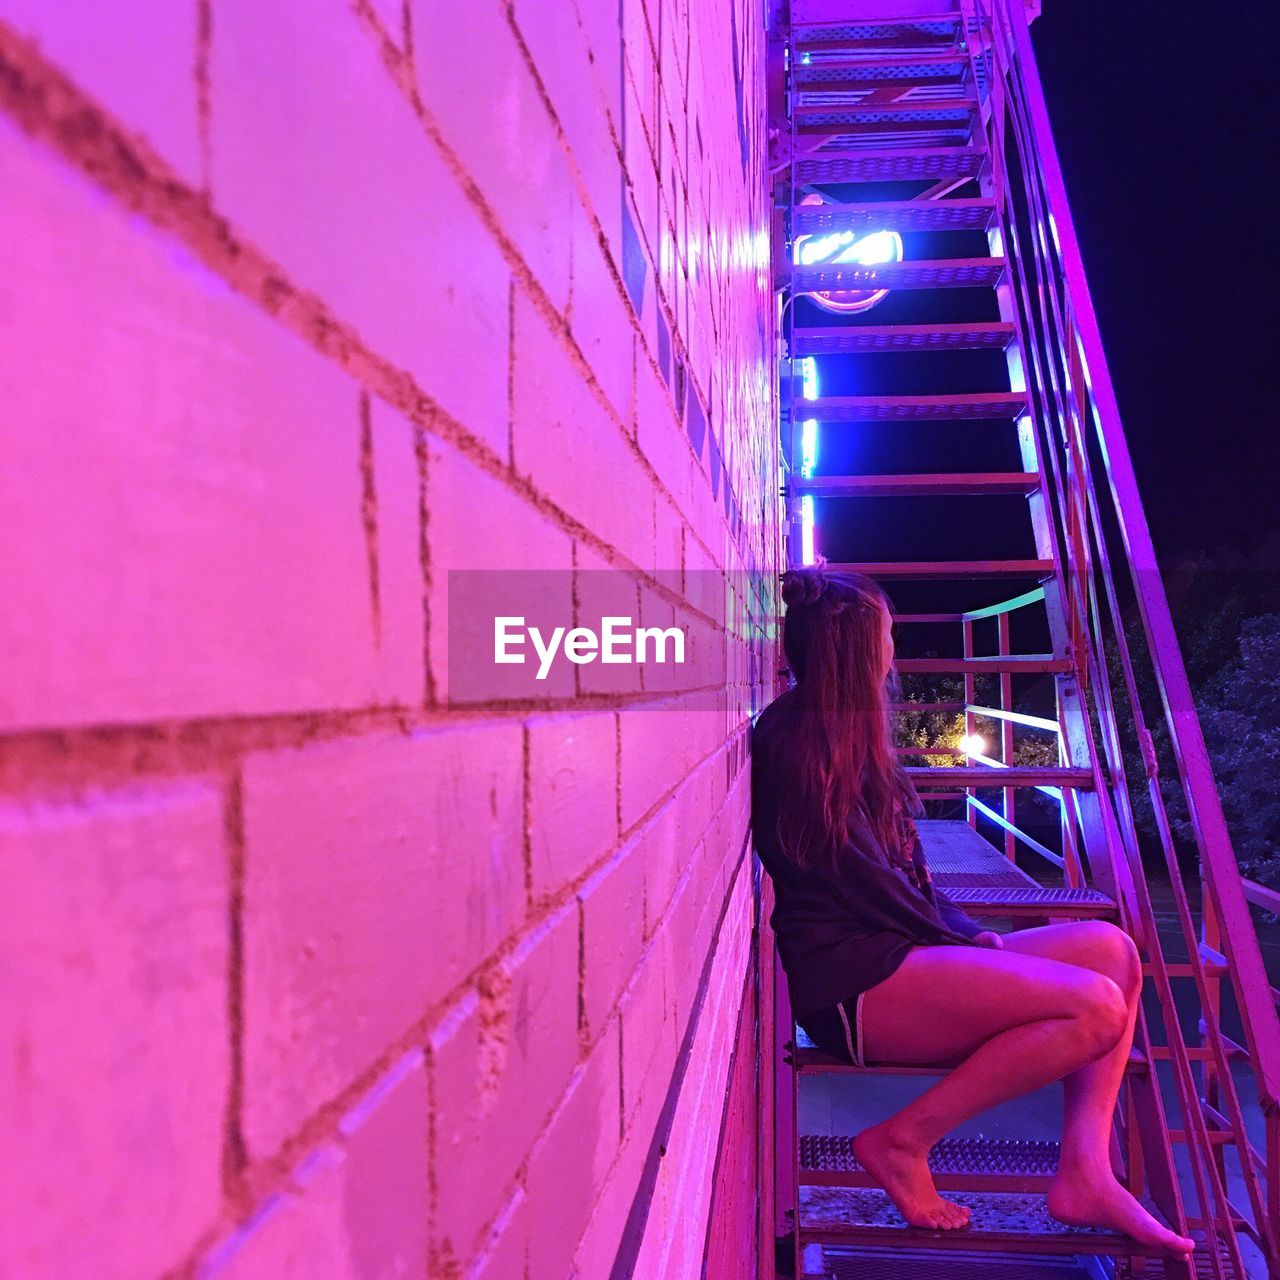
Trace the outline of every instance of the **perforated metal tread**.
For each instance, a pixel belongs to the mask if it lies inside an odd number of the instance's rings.
[[[988,156],[984,149],[966,146],[901,150],[866,150],[802,160],[796,164],[798,180],[811,183],[854,182],[875,182],[920,179],[976,177],[982,170]]]
[[[1036,1257],[1029,1255],[1013,1255],[995,1251],[975,1252],[949,1252],[943,1257],[926,1249],[898,1247],[890,1249],[863,1246],[855,1249],[829,1248],[824,1250],[827,1280],[1096,1280],[1096,1272],[1083,1266],[1073,1257]],[[1143,1280],[1163,1280],[1164,1271],[1159,1260],[1146,1260]]]
[[[960,13],[947,12],[910,18],[839,22],[816,20],[812,22],[792,21],[792,30],[795,34],[795,47],[798,52],[820,48],[852,46],[849,51],[854,53],[858,45],[875,47],[882,44],[908,48],[915,47],[915,41],[931,45],[949,37],[955,39],[962,19]]]
[[[960,885],[977,886],[1039,887],[1035,881],[982,835],[963,820],[925,819],[916,823],[926,860],[935,882],[950,891],[951,887]]]
[[[872,102],[837,105],[814,104],[797,107],[792,114],[798,127],[819,126],[837,126],[887,120],[915,119],[968,121],[978,104],[972,95],[955,94],[947,97],[931,98],[907,98],[889,102]]]
[[[1040,473],[1024,472],[871,474],[802,478],[790,481],[788,488],[795,494],[812,494],[830,497],[881,496],[927,496],[1026,495],[1036,491],[1040,483]]]
[[[1020,392],[986,392],[988,393],[920,396],[830,396],[814,401],[800,401],[797,412],[827,422],[980,420],[979,419],[1014,419],[1026,409],[1027,396]]]
[[[996,1249],[1010,1252],[1142,1256],[1155,1252],[1130,1238],[1113,1232],[1066,1226],[1048,1214],[1044,1196],[1035,1193],[956,1191],[949,1197],[971,1209],[971,1226],[957,1231],[931,1231],[909,1227],[884,1193],[873,1189],[814,1186],[799,1187],[799,1234],[803,1243],[841,1244],[898,1242],[937,1249]]]
[[[1006,578],[1043,579],[1053,572],[1054,564],[1049,560],[1024,560],[998,561],[888,561],[830,562],[828,568],[834,572],[857,572],[879,579],[921,579],[926,580]],[[1008,781],[1002,771],[1000,785],[1017,785]],[[952,781],[959,781],[958,774]]]
[[[970,258],[966,259],[914,260],[868,266],[853,263],[802,267],[794,267],[790,278],[796,292],[832,291],[862,291],[878,289],[994,288],[1003,278],[1007,267],[1003,258]]]
[[[800,1075],[842,1075],[941,1076],[952,1070],[955,1064],[935,1064],[920,1066],[909,1066],[898,1064],[874,1063],[856,1067],[847,1057],[839,1058],[826,1053],[815,1045],[801,1026],[793,1024],[793,1040],[788,1047],[789,1061]],[[1128,1066],[1129,1071],[1146,1071],[1148,1064],[1146,1058],[1138,1049],[1130,1051]]]
[[[949,1065],[906,1066],[895,1064],[872,1064],[855,1067],[848,1058],[837,1058],[818,1048],[799,1024],[794,1024],[791,1056],[793,1065],[799,1074],[845,1074],[911,1076],[937,1076],[945,1074],[953,1068]]]
[[[1018,673],[1064,673],[1072,670],[1071,660],[1050,655],[1023,655],[981,656],[966,658],[938,658],[898,659],[894,666],[901,674],[971,674],[976,675],[1005,672]]]
[[[948,1138],[937,1144],[929,1154],[929,1166],[940,1189],[1031,1191],[1041,1188],[1057,1171],[1060,1145],[1055,1141],[979,1138]],[[800,1179],[803,1184],[818,1186],[874,1187],[878,1186],[860,1164],[853,1150],[853,1137],[845,1135],[801,1135],[800,1140]]]
[[[980,324],[857,326],[829,326],[795,329],[794,355],[878,352],[1004,348],[1016,337],[1013,324]]]
[[[1092,889],[986,886],[946,886],[946,892],[952,902],[967,909],[973,915],[1025,917],[1040,917],[1102,918],[1114,914],[1116,906],[1113,900],[1099,891]]]
[[[1063,767],[1016,765],[998,769],[987,766],[906,767],[905,772],[918,785],[931,786],[938,785],[982,788],[987,787],[1026,786],[1059,786],[1077,789],[1090,789],[1094,785],[1091,770]],[[832,568],[845,568],[841,565]]]
[[[839,203],[798,206],[792,214],[792,230],[797,234],[805,234],[886,229],[901,231],[966,230],[986,230],[995,216],[995,203],[990,199],[966,199],[890,201],[863,204]]]
[[[855,73],[868,79],[910,80],[967,70],[969,59],[966,53],[860,53],[856,50],[819,51],[809,48],[810,61],[797,60],[792,69],[796,83],[802,85],[834,75]]]

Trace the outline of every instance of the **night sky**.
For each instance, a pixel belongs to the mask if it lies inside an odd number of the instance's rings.
[[[1277,383],[1280,378],[1276,237],[1280,114],[1277,110],[1280,17],[1274,4],[1157,6],[1085,0],[1048,0],[1032,31],[1059,154],[1106,351],[1158,554],[1167,567],[1196,551],[1230,547],[1247,553],[1280,527]]]

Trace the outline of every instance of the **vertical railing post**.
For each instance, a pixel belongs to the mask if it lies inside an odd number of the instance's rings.
[[[1072,307],[1073,327],[1086,388],[1093,401],[1093,422],[1120,535],[1134,579],[1136,601],[1148,640],[1157,686],[1170,730],[1170,743],[1190,812],[1212,901],[1224,927],[1224,943],[1246,1011],[1244,1023],[1266,1105],[1280,1098],[1280,1028],[1217,790],[1149,531],[1104,354],[1058,160],[1024,14],[1017,4],[1007,9],[1049,207],[1050,223]]]
[[[966,738],[970,738],[974,735],[976,719],[971,707],[976,701],[976,679],[969,671],[965,671],[963,678],[965,709],[964,713],[965,733]],[[962,621],[963,653],[966,660],[974,657],[973,621],[965,617]],[[977,828],[977,810],[972,804],[966,803],[966,819],[971,828]],[[966,797],[974,797],[976,788],[969,785],[966,789]],[[968,753],[962,758],[965,765],[969,765],[970,757]]]
[[[1014,726],[1012,720],[1004,719],[1000,721],[1001,737],[1001,758],[1006,765],[1012,766],[1014,762]],[[998,639],[998,651],[1002,658],[1011,655],[1010,614],[1006,611],[997,615]],[[1013,711],[1012,674],[1006,669],[1000,672],[1000,707],[1006,711]],[[1016,788],[1006,786],[1003,790],[1003,810],[1006,821],[1012,826],[1016,823],[1015,802]],[[1004,837],[1005,855],[1012,861],[1016,855],[1016,841],[1012,831],[1006,828]]]

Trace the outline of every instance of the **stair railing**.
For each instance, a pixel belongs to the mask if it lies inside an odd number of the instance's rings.
[[[963,0],[976,82],[980,83],[1002,229],[1027,359],[1027,379],[1056,539],[1063,551],[1069,629],[1088,707],[1087,732],[1101,743],[1107,774],[1100,792],[1106,822],[1136,884],[1140,929],[1147,935],[1149,966],[1163,1008],[1168,1043],[1153,1050],[1172,1064],[1184,1115],[1183,1131],[1200,1206],[1196,1225],[1206,1232],[1213,1275],[1244,1274],[1237,1232],[1254,1240],[1273,1276],[1280,1275],[1280,1024],[1248,902],[1274,910],[1280,895],[1243,879],[1231,844],[1134,476],[1060,172],[1021,0]],[[1189,960],[1169,965],[1162,955],[1140,855],[1139,836],[1124,754],[1126,741],[1139,749],[1158,841]],[[1138,665],[1150,672],[1198,857],[1199,921],[1184,882],[1160,780],[1160,763],[1139,686]],[[1230,1063],[1244,1059],[1253,1072],[1265,1130],[1265,1152],[1252,1146]],[[1192,980],[1200,1011],[1199,1045],[1185,1044],[1171,983],[1173,978]],[[1222,978],[1227,978],[1244,1031],[1244,1046],[1229,1039],[1220,1022]],[[1231,1176],[1245,1187],[1248,1206],[1237,1206],[1227,1194]],[[1127,627],[1120,591],[1131,594],[1139,625]],[[1021,171],[1020,183],[1005,172],[1011,154]],[[1236,1168],[1227,1165],[1226,1147],[1236,1150]]]

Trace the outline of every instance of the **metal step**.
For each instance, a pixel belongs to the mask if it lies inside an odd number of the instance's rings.
[[[974,324],[906,325],[856,325],[796,328],[793,337],[793,355],[798,356],[826,354],[973,349],[1005,349],[1016,337],[1015,325],[1008,323],[979,323]]]
[[[829,497],[863,497],[1026,495],[1035,492],[1039,488],[1040,476],[1034,472],[1010,473],[935,473],[925,474],[830,476],[793,480],[790,485],[792,492],[798,494],[811,494]]]
[[[972,133],[972,123],[967,119],[942,118],[929,120],[874,120],[857,123],[796,127],[796,137],[804,144],[795,150],[799,158],[811,159],[844,153],[851,149],[873,146],[883,149],[903,147],[937,147],[958,146],[968,141]],[[824,108],[830,112],[839,109],[829,104]]]
[[[1013,419],[1027,409],[1027,395],[1022,392],[986,392],[974,394],[910,396],[870,396],[822,397],[816,400],[797,402],[797,413],[827,422],[900,421],[933,421],[955,419]]]
[[[891,102],[869,102],[836,106],[816,104],[800,105],[793,108],[792,117],[797,133],[839,132],[839,128],[826,127],[868,123],[875,121],[946,120],[955,119],[968,122],[978,105],[977,99],[968,94],[944,98],[901,99]]]
[[[1049,655],[1007,655],[961,658],[933,658],[899,659],[893,664],[901,674],[969,674],[1028,673],[1037,674],[1070,672],[1073,668],[1070,660]]]
[[[1042,1189],[1057,1171],[1060,1144],[1054,1141],[978,1138],[947,1138],[937,1144],[929,1153],[929,1166],[939,1190],[971,1190],[1026,1192]],[[799,1139],[799,1177],[801,1185],[879,1188],[879,1184],[862,1168],[854,1153],[851,1135],[801,1135]]]
[[[1087,769],[1041,766],[1012,766],[1008,768],[997,768],[989,766],[909,766],[903,771],[919,786],[946,784],[961,787],[1034,787],[1045,786],[1078,789],[1091,789],[1093,784],[1093,772]]]
[[[797,59],[791,68],[792,83],[797,88],[809,88],[824,81],[855,77],[861,82],[898,81],[910,82],[937,77],[962,78],[969,69],[969,54],[932,53],[927,51],[910,54],[879,54],[871,52],[859,56],[854,49],[846,52],[827,53],[806,63]]]
[[[827,566],[831,571],[860,573],[876,579],[923,579],[927,580],[978,579],[1008,577],[1041,579],[1054,573],[1054,561],[1037,559],[996,561],[844,562],[831,563]]]
[[[829,152],[821,156],[799,160],[796,165],[798,180],[803,183],[851,183],[975,177],[981,173],[988,157],[985,148],[966,146]]]
[[[804,52],[835,48],[855,52],[859,49],[890,48],[915,48],[921,45],[949,44],[959,36],[961,15],[954,11],[944,11],[936,14],[898,19],[871,19],[844,22],[818,19],[792,22],[794,62],[800,62]]]
[[[827,1272],[825,1280],[1097,1280],[1105,1274],[1093,1259],[1015,1254],[995,1250],[935,1252],[930,1250],[925,1242],[924,1246],[905,1244],[891,1247],[863,1245],[855,1249],[827,1249],[823,1251]],[[1164,1280],[1165,1273],[1158,1263],[1146,1263],[1143,1280]],[[791,1238],[788,1234],[786,1253],[790,1256]]]
[[[1036,882],[979,832],[962,819],[922,819],[916,823],[926,860],[936,883],[946,888],[953,885],[1035,886]]]
[[[857,231],[894,230],[901,232],[948,230],[987,230],[995,216],[996,206],[993,199],[966,198],[841,204],[799,205],[792,210],[792,231],[794,235]]]
[[[1111,898],[1097,890],[1089,888],[1062,888],[995,886],[944,886],[946,894],[953,903],[975,916],[1001,917],[1106,918],[1116,914],[1116,904]],[[1001,778],[1008,771],[1000,770]]]
[[[855,107],[861,103],[869,103],[881,97],[889,98],[914,91],[920,101],[927,100],[929,92],[947,91],[951,93],[964,88],[964,77],[945,74],[903,78],[890,73],[878,76],[857,71],[827,72],[823,63],[814,63],[799,70],[820,73],[792,85],[803,105],[818,106],[824,104],[835,108]]]
[[[934,1231],[908,1227],[884,1193],[873,1189],[803,1186],[798,1189],[800,1239],[804,1243],[845,1245],[897,1243],[901,1247],[926,1247],[943,1250],[982,1250],[1063,1255],[1138,1256],[1154,1255],[1153,1249],[1115,1232],[1065,1226],[1049,1215],[1043,1196],[1034,1193],[959,1191],[949,1197],[971,1208],[971,1225],[960,1230]]]
[[[791,272],[792,287],[798,292],[817,292],[862,291],[878,289],[917,289],[995,287],[1005,277],[1006,261],[1002,258],[968,258],[957,259],[910,260],[901,262],[866,265],[855,263],[794,266]]]
[[[855,1066],[846,1058],[835,1057],[818,1048],[797,1023],[793,1030],[793,1039],[787,1047],[787,1060],[799,1075],[855,1075],[921,1077],[937,1077],[949,1073],[958,1064],[953,1063],[912,1066],[896,1064],[874,1063]],[[1130,1052],[1127,1070],[1134,1072],[1145,1071],[1148,1063],[1140,1051],[1134,1049]]]
[[[967,71],[969,63],[968,55],[962,52],[929,55],[916,53],[892,54],[871,53],[861,56],[852,51],[845,55],[828,55],[808,63],[797,60],[792,68],[796,84],[809,84],[821,73],[841,74],[855,72],[869,80],[884,78],[910,80],[938,75],[957,70]]]

